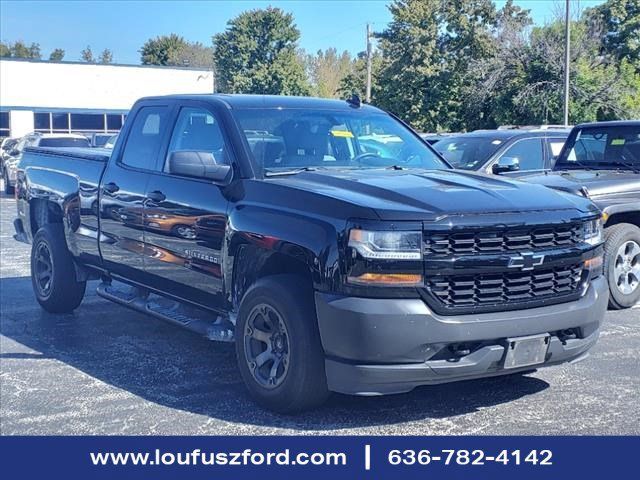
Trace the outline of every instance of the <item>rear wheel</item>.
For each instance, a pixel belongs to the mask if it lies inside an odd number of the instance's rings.
[[[630,308],[640,301],[640,228],[630,224],[618,224],[606,229],[606,237],[604,263],[610,289],[610,307],[616,309]]]
[[[47,224],[38,230],[34,238],[31,255],[31,276],[34,293],[39,304],[47,311],[53,313],[64,313],[71,312],[81,304],[86,288],[86,282],[77,282],[73,258],[68,250],[64,236],[62,224]]]
[[[259,280],[246,293],[241,303],[236,330],[236,349],[238,364],[243,380],[254,399],[269,409],[285,413],[300,411],[322,405],[329,395],[324,367],[324,354],[321,346],[311,288],[305,286],[305,280],[295,275],[277,275]]]

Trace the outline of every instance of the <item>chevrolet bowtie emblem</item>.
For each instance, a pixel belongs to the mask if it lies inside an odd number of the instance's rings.
[[[524,253],[517,256],[514,256],[510,258],[508,266],[510,268],[519,268],[524,271],[533,270],[537,266],[544,264],[545,255],[536,255],[532,253]]]

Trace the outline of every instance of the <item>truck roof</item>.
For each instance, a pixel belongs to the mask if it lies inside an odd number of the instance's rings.
[[[337,110],[344,110],[346,111],[354,109],[346,100],[341,100],[312,97],[268,95],[242,94],[182,94],[150,97],[146,97],[140,100],[150,100],[175,99],[222,102],[231,108],[243,109],[248,108],[311,108]],[[381,112],[381,110],[373,106],[363,103],[359,109],[374,112]]]
[[[594,122],[582,123],[576,126],[576,128],[605,127],[623,127],[625,126],[640,127],[640,120],[617,120],[615,121],[610,121]]]

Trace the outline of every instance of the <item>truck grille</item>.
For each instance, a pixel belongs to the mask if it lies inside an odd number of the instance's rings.
[[[454,233],[448,232],[424,232],[424,254],[439,255],[476,254],[487,254],[514,251],[534,250],[549,248],[558,248],[575,246],[581,242],[581,224],[566,224],[561,225],[541,226],[517,229],[487,230]]]
[[[583,269],[581,264],[525,272],[521,271],[485,274],[467,275],[436,276],[429,279],[426,286],[430,293],[447,308],[470,308],[502,304],[510,302],[528,302],[542,300],[549,298],[562,297],[577,293],[581,286]]]

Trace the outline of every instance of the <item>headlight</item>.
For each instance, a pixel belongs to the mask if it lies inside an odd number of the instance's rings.
[[[422,232],[402,231],[369,231],[357,229],[352,229],[350,232],[348,246],[356,250],[362,257],[367,259],[386,260],[418,260],[422,259],[421,242]]]
[[[603,227],[602,220],[600,218],[585,222],[583,226],[583,240],[587,243],[591,245],[599,245],[603,240]]]

